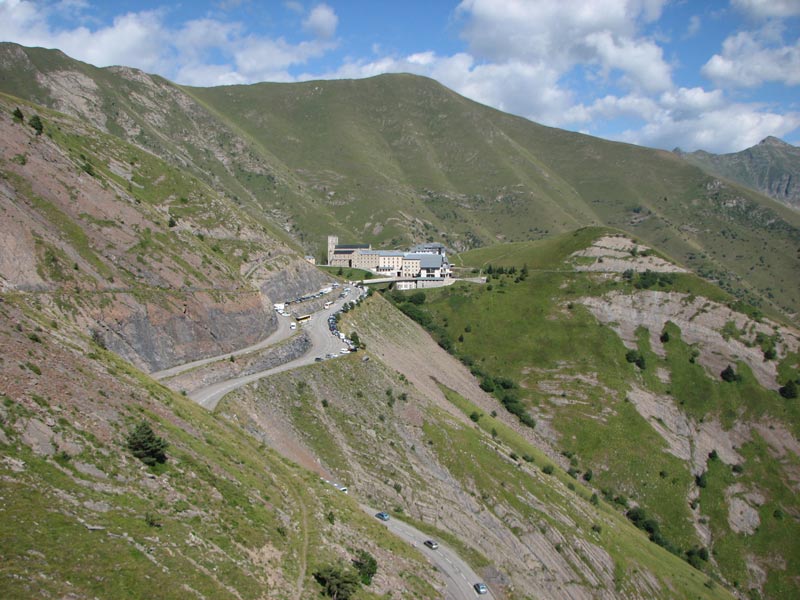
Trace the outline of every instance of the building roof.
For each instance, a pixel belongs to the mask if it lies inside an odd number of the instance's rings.
[[[438,268],[442,267],[444,260],[442,256],[437,254],[415,253],[409,253],[411,254],[406,254],[404,258],[408,260],[420,260],[420,268],[425,269]]]
[[[369,251],[361,253],[367,255],[380,256],[391,257],[404,257],[405,253],[398,251],[376,250],[369,250]]]
[[[371,245],[367,244],[337,244],[333,250],[346,250],[365,249],[369,249]]]
[[[436,242],[432,242],[428,243],[420,244],[416,245],[411,248],[411,252],[416,253],[423,253],[427,251],[432,251],[439,252],[447,249],[443,244]]]

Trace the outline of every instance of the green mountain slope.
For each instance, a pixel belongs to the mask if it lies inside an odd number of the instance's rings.
[[[380,297],[352,317],[376,355],[366,363],[357,355],[283,375],[243,390],[224,404],[222,418],[206,412],[135,368],[153,369],[210,355],[222,355],[268,335],[274,323],[267,290],[281,298],[330,280],[297,258],[265,222],[190,173],[74,118],[2,94],[0,98],[0,248],[0,494],[4,513],[0,549],[4,559],[1,597],[114,597],[315,598],[321,589],[313,574],[330,564],[345,567],[364,549],[378,560],[376,580],[353,598],[441,598],[443,581],[418,549],[397,539],[358,506],[357,500],[380,504],[458,551],[489,581],[497,598],[525,598],[530,588],[555,598],[591,594],[609,597],[730,597],[724,588],[651,543],[606,504],[592,503],[590,490],[575,485],[563,471],[545,472],[551,460],[500,416],[496,436],[470,425],[471,402],[490,402],[462,367],[443,352],[419,370],[420,344],[435,350],[435,343]],[[128,435],[144,419],[168,444],[165,463],[147,467],[129,450]],[[354,491],[348,497],[318,478],[315,459]]]
[[[317,598],[321,591],[312,574],[323,566],[348,563],[363,549],[378,559],[380,579],[357,597],[364,600],[388,593],[404,598],[437,598],[437,575],[419,551],[393,537],[351,499],[262,445],[238,426],[219,419],[183,397],[159,385],[115,355],[71,332],[68,322],[50,323],[51,314],[20,297],[5,295],[0,300],[0,468],[3,518],[0,522],[0,553],[4,556],[0,592],[3,598],[73,597],[78,598],[184,598],[188,595],[212,598]],[[144,420],[168,442],[166,463],[146,468],[127,448],[128,432]]]
[[[357,331],[367,345],[368,361],[360,354],[269,378],[232,394],[217,408],[221,415],[335,480],[346,482],[350,490],[391,512],[393,519],[407,520],[434,538],[452,545],[480,572],[495,593],[507,598],[634,597],[725,597],[726,591],[699,571],[650,542],[607,503],[592,499],[593,491],[554,466],[559,461],[543,453],[503,413],[491,418],[491,409],[503,412],[498,402],[482,392],[466,369],[441,350],[421,329],[377,295],[344,317],[343,331]],[[468,415],[482,413],[477,423]]]
[[[689,162],[717,175],[749,187],[796,209],[800,208],[800,148],[791,145],[777,138],[769,136],[753,147],[734,153],[718,155],[702,151],[685,153],[676,148],[675,153]]]
[[[408,75],[388,75],[360,81],[331,81],[210,88],[182,88],[128,68],[96,69],[53,52],[4,44],[0,48],[0,90],[20,94],[81,117],[186,168],[257,217],[266,215],[285,230],[307,251],[321,257],[327,233],[393,248],[420,240],[440,240],[459,250],[506,241],[537,239],[585,225],[604,224],[628,231],[740,296],[786,316],[798,312],[796,287],[800,218],[797,213],[744,188],[720,181],[669,153],[611,142],[546,127],[474,103],[429,80]]]
[[[800,332],[769,321],[744,307],[724,291],[674,267],[659,254],[616,233],[590,228],[541,242],[501,245],[461,254],[464,266],[483,270],[490,280],[485,284],[461,283],[448,288],[425,291],[422,304],[407,292],[389,294],[403,311],[420,321],[482,381],[481,385],[508,408],[536,426],[521,428],[531,436],[545,437],[562,455],[565,469],[590,484],[649,531],[654,540],[740,591],[776,599],[798,595],[796,574],[800,568],[799,528],[796,490],[800,432],[797,400],[783,398],[777,388],[800,378]],[[729,365],[733,370],[730,382],[721,376]]]

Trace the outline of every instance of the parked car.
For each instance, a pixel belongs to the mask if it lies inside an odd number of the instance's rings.
[[[436,541],[428,539],[424,541],[424,545],[431,549],[438,549],[439,545]]]
[[[473,587],[476,593],[480,595],[487,594],[488,592],[488,588],[485,584],[481,583],[474,583]]]
[[[390,520],[390,515],[385,512],[380,512],[375,515],[376,518],[385,522]]]

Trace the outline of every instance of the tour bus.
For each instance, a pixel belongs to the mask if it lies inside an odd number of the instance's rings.
[[[308,321],[311,317],[310,313],[305,315],[295,317],[297,322],[301,322]]]
[[[333,302],[329,301],[324,304],[324,309],[326,309],[330,308],[333,304]]]

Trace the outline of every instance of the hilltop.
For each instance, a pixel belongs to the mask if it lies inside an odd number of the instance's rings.
[[[691,163],[701,167],[709,172],[736,182],[769,196],[795,209],[800,207],[800,149],[777,138],[769,136],[756,145],[739,152],[719,155],[699,150],[688,154],[676,149],[675,153]]]
[[[627,231],[750,302],[792,318],[800,307],[793,281],[800,268],[797,252],[800,224],[799,214],[750,190],[711,176],[671,153],[612,142],[538,125],[467,100],[429,79],[408,75],[385,75],[367,79],[189,89],[126,67],[94,68],[55,51],[0,45],[0,89],[77,116],[106,132],[149,150],[227,195],[251,215],[279,226],[305,252],[324,257],[323,237],[329,233],[383,247],[398,247],[421,241],[440,241],[457,251],[504,242],[539,239],[587,225],[607,225]]]

